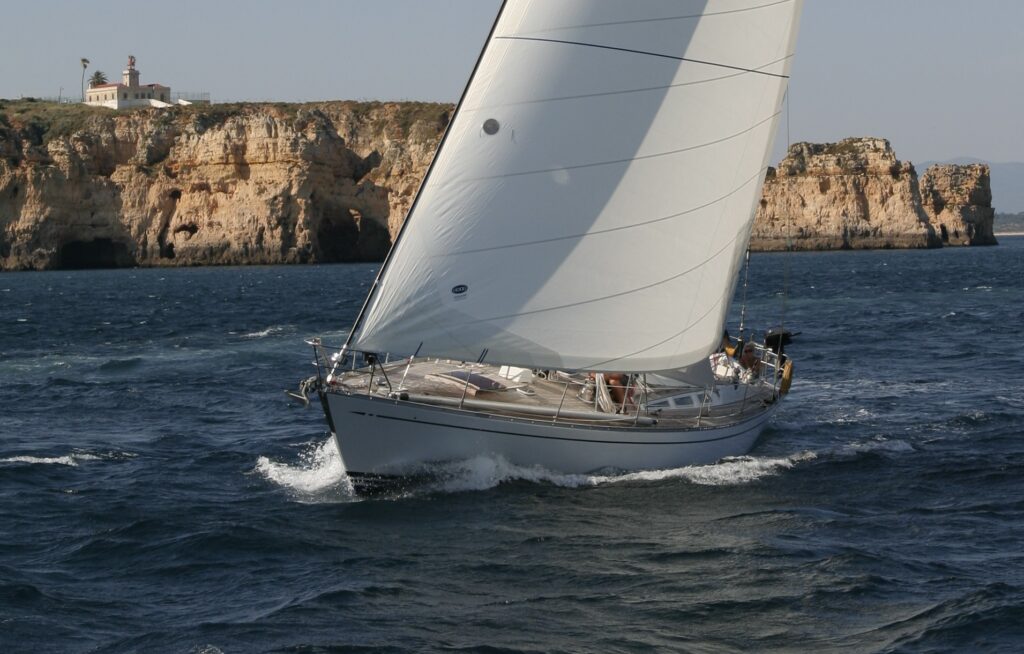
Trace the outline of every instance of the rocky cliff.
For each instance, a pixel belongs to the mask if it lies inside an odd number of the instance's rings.
[[[777,168],[769,171],[752,233],[751,248],[761,250],[784,250],[790,242],[795,249],[915,248],[940,247],[943,243],[942,232],[936,228],[923,204],[921,186],[912,163],[899,161],[887,140],[874,138],[850,138],[837,143],[818,144],[800,143],[791,146],[787,155]],[[950,212],[959,211],[984,213],[979,205],[985,204],[991,217],[991,198],[987,178],[980,175],[955,176],[951,173],[939,176],[945,184],[930,183],[927,187],[936,204],[948,203]]]
[[[448,121],[449,105],[414,103],[330,103],[303,105],[222,105],[113,113],[105,109],[0,102],[0,269],[37,269],[104,266],[378,261],[384,256]]]
[[[996,245],[994,233],[994,210],[992,206],[992,197],[989,166],[982,164],[965,165],[936,165],[929,167],[920,180],[923,209],[943,242],[953,245]]]
[[[120,112],[74,105],[0,101],[0,269],[365,261],[381,260],[399,229],[451,114],[451,105],[416,103],[243,104]],[[995,243],[987,166],[934,166],[919,181],[911,163],[899,161],[884,139],[848,139],[836,144],[795,144],[777,169],[770,170],[750,243],[754,250],[811,249],[918,247]]]

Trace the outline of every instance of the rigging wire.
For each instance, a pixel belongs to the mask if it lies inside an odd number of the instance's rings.
[[[793,243],[792,235],[793,221],[792,212],[788,212],[787,218],[786,255],[784,258],[784,267],[782,297],[782,304],[780,322],[780,340],[784,332],[785,320],[788,303],[788,293],[789,289]],[[786,107],[786,138],[787,146],[786,151],[788,156],[789,150],[792,144],[791,140],[790,123],[790,91],[787,87],[784,97]]]
[[[745,255],[744,274],[743,288],[739,326],[739,337],[740,341],[744,341],[745,317],[746,310],[750,257],[750,250],[748,245]]]

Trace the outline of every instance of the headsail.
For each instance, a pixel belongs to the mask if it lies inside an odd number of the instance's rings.
[[[742,255],[746,248],[789,73],[802,0],[507,0],[436,160],[351,340],[355,349],[510,363],[529,367],[629,371],[658,371],[684,367],[704,359],[718,344]]]

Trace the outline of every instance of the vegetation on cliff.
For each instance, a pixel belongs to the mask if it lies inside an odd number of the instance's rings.
[[[268,103],[247,102],[179,105],[159,110],[173,120],[194,119],[205,128],[212,128],[224,124],[228,119],[258,112],[268,112],[283,120],[294,119],[304,112],[319,110],[334,113],[347,113],[352,121],[369,126],[381,132],[387,130],[391,138],[409,138],[414,128],[423,129],[427,135],[433,135],[447,126],[453,106],[449,104],[411,101],[396,103],[377,101],[333,101],[327,102],[293,103],[278,102]],[[89,129],[91,120],[108,118],[117,114],[127,114],[140,110],[132,109],[118,111],[76,103],[59,103],[28,98],[14,100],[0,99],[0,126],[16,131],[21,137],[35,145],[44,145],[56,138],[67,137],[79,131]],[[385,121],[379,118],[388,112],[389,108],[395,109]]]
[[[751,239],[751,250],[801,249],[806,250],[940,247],[944,245],[995,245],[992,229],[993,210],[988,165],[965,165],[931,166],[920,179],[912,163],[898,160],[888,140],[877,138],[851,138],[835,143],[793,143],[785,159],[767,176]]]
[[[424,103],[334,102],[294,104],[274,103],[236,103],[122,111],[24,100],[0,102],[0,269],[36,269],[93,266],[283,263],[380,260],[390,247],[390,231],[399,224],[448,120],[450,105]]]
[[[0,269],[39,269],[84,266],[157,266],[381,260],[398,231],[451,116],[453,105],[416,102],[235,103],[121,111],[24,99],[0,101]],[[849,139],[833,144],[796,143],[778,167],[770,169],[752,236],[751,249],[808,249],[906,247],[993,243],[988,166],[935,166],[919,179],[910,162],[900,162],[885,139]]]
[[[0,127],[15,131],[21,139],[34,146],[42,146],[57,138],[65,137],[87,128],[90,119],[109,116],[110,110],[81,104],[64,104],[27,98],[19,100],[8,100],[0,99]],[[0,134],[0,139],[7,141],[13,137],[9,134]]]

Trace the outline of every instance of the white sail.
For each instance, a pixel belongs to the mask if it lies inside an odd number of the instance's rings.
[[[802,0],[508,0],[400,237],[350,341],[354,349],[509,363],[528,367],[636,372],[675,369],[701,361],[717,346],[760,193],[790,69]]]

